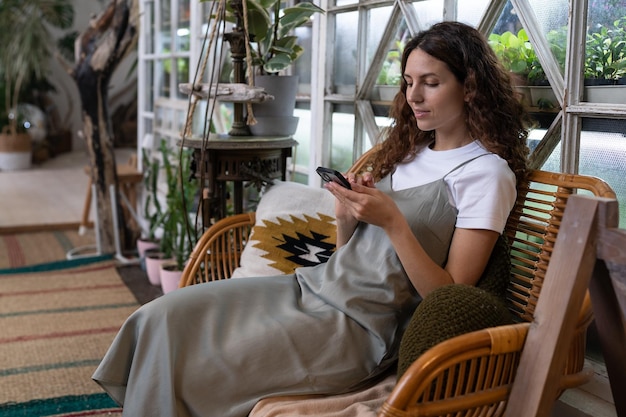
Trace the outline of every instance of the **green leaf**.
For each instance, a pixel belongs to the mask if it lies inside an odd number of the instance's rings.
[[[292,62],[291,57],[287,54],[282,53],[273,56],[272,58],[267,61],[263,67],[264,71],[268,73],[276,73],[281,71],[287,68]]]

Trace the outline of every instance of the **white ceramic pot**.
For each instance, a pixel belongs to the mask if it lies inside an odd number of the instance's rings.
[[[400,90],[400,86],[396,85],[377,85],[378,90],[380,99],[383,101],[391,102],[399,91]]]

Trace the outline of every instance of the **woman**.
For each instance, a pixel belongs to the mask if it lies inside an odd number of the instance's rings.
[[[352,191],[331,183],[326,186],[335,197],[339,247],[326,264],[298,269],[293,275],[220,281],[179,289],[142,307],[127,320],[93,378],[124,406],[124,416],[245,416],[262,397],[278,395],[347,392],[368,383],[395,363],[402,333],[420,300],[436,288],[449,283],[476,284],[516,198],[516,182],[523,178],[526,147],[525,113],[515,97],[508,78],[483,37],[469,26],[445,21],[420,34],[406,45],[402,58],[403,81],[391,112],[394,124],[377,154],[375,170],[361,177],[350,176]]]

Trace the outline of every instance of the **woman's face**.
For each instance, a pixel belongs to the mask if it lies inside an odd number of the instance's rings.
[[[407,83],[406,98],[409,105],[412,109],[416,119],[418,128],[424,131],[435,131],[437,141],[448,137],[459,139],[462,132],[464,138],[466,129],[465,122],[465,111],[464,107],[465,97],[464,87],[457,79],[445,63],[433,57],[417,47],[410,54],[407,59],[404,77]]]

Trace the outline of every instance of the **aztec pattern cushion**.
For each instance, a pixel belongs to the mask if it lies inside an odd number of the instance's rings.
[[[334,214],[334,197],[327,190],[293,182],[276,181],[263,195],[256,210],[256,221],[249,240],[242,253],[240,267],[233,272],[232,278],[279,275],[292,273],[299,266],[311,266],[326,262],[335,249],[336,237],[336,228]]]

